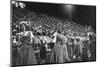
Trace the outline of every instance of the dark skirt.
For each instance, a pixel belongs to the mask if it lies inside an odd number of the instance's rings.
[[[42,45],[40,51],[40,57],[43,61],[46,57],[46,50],[45,46]]]

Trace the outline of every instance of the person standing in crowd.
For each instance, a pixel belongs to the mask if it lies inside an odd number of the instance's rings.
[[[94,33],[92,34],[90,34],[89,37],[90,40],[89,47],[91,54],[90,60],[94,60],[92,61],[96,60],[96,34]]]
[[[63,38],[63,42],[64,52],[64,56],[66,60],[65,62],[66,62],[70,61],[68,51],[67,47],[68,49],[67,44],[67,38],[65,37]]]
[[[83,51],[82,55],[82,59],[83,61],[90,60],[91,55],[90,48],[90,40],[88,36],[83,36],[82,45],[83,45],[82,48],[82,53]]]
[[[34,49],[34,46],[36,50],[38,50],[38,47],[41,43],[40,38],[38,34],[35,34],[33,38],[32,39],[32,45]],[[37,47],[35,47],[35,46],[36,46]]]
[[[40,48],[40,57],[42,65],[44,62],[45,64],[46,54],[46,50],[45,43],[43,43],[43,40]]]
[[[77,43],[79,52],[78,55],[79,53],[78,60],[82,61],[80,60],[82,60],[83,48],[83,40],[79,39],[78,40],[77,42],[78,44]]]
[[[17,65],[18,55],[18,46],[16,44],[16,38],[14,37],[12,37],[12,63],[11,61],[12,65],[13,66]]]
[[[73,41],[69,36],[67,40],[68,53],[70,60],[74,59],[73,58]]]
[[[30,43],[32,43],[32,39],[34,36],[32,32],[32,30],[31,32],[29,28],[28,30],[29,26],[26,25],[28,24],[22,23],[20,26],[20,27],[22,31],[21,34],[22,32],[23,36],[29,36],[31,40],[30,39]]]
[[[19,50],[19,65],[24,65],[33,64],[37,64],[37,60],[35,54],[31,45],[29,44],[30,38],[26,36],[24,36],[24,38],[23,36],[21,40],[22,44],[22,45]]]
[[[76,38],[75,40],[74,38],[74,54],[73,59],[76,61],[78,61],[78,57],[80,56],[80,48],[78,43],[79,41],[80,40]]]
[[[58,36],[57,37],[56,44],[54,46],[51,56],[51,63],[62,63],[66,62],[67,58],[66,50],[62,43],[62,39]]]

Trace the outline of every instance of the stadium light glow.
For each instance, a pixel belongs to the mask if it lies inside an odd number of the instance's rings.
[[[72,18],[72,15],[75,9],[75,6],[73,5],[65,5],[64,7],[69,16],[71,22]]]

